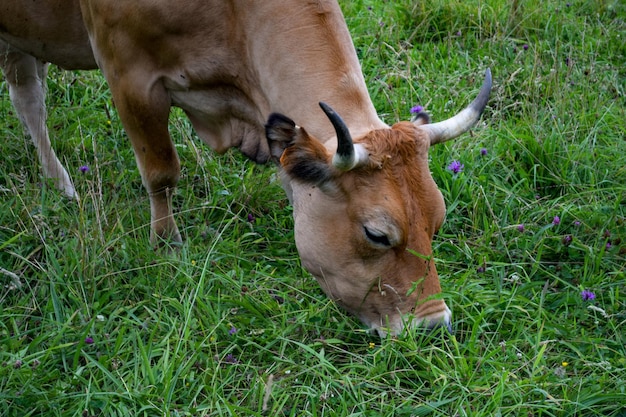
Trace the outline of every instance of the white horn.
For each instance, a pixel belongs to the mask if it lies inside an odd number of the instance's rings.
[[[430,137],[430,142],[431,146],[455,138],[469,130],[479,119],[482,113],[485,108],[489,98],[492,85],[492,78],[490,69],[486,69],[485,78],[478,96],[470,105],[453,117],[441,122],[431,124],[421,125],[420,128],[428,132]]]

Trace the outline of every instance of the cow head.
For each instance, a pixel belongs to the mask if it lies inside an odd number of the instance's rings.
[[[491,87],[491,77],[488,70],[485,81],[477,99],[459,114],[443,122],[428,125],[427,115],[421,114],[412,122],[400,122],[387,129],[375,130],[354,139],[338,114],[323,102],[319,104],[334,126],[337,136],[337,151],[331,153],[320,141],[308,134],[305,127],[298,127],[291,119],[279,114],[272,114],[265,128],[269,142],[288,143],[280,159],[294,209],[295,240],[304,267],[315,277],[326,294],[382,336],[422,323],[430,327],[439,325],[450,326],[451,311],[439,296],[441,290],[432,252],[432,239],[444,220],[446,204],[429,171],[428,150],[431,145],[453,138],[468,130],[478,119],[486,105]]]

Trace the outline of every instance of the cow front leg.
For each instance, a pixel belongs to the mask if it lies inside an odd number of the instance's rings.
[[[0,65],[9,87],[10,98],[22,123],[28,131],[34,143],[42,168],[44,176],[54,181],[55,187],[71,198],[78,199],[78,195],[66,170],[57,157],[52,147],[46,125],[47,115],[45,105],[45,80],[47,73],[47,65],[32,56],[23,53],[0,41]]]
[[[133,79],[130,77],[109,81],[114,101],[123,124],[131,142],[144,187],[148,191],[151,209],[151,242],[156,244],[164,240],[169,242],[178,243],[182,242],[181,236],[173,216],[172,197],[180,175],[180,162],[168,130],[168,121],[170,106],[169,95],[163,86],[157,82],[147,86],[142,76]]]

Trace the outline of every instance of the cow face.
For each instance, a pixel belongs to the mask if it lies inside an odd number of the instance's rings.
[[[430,146],[457,137],[475,124],[487,103],[491,87],[491,75],[488,69],[481,91],[472,104],[451,119],[428,125],[428,117],[422,113],[414,122],[400,122],[389,128],[374,130],[353,140],[348,128],[334,111],[324,103],[319,103],[336,130],[336,151],[331,151],[319,140],[284,115],[272,114],[266,126],[266,133],[271,147],[284,149],[280,158],[284,181],[294,208],[295,240],[303,265],[316,279],[326,294],[381,335],[397,334],[405,328],[423,324],[429,327],[441,325],[450,326],[451,311],[439,296],[441,289],[432,254],[432,239],[444,220],[446,204],[429,171],[427,154]]]
[[[450,309],[437,296],[440,292],[438,277],[432,257],[431,240],[444,220],[445,208],[443,198],[429,172],[427,154],[431,139],[417,126],[408,122],[398,123],[390,129],[372,131],[355,141],[355,148],[368,156],[349,170],[340,169],[332,161],[334,156],[316,139],[285,117],[273,117],[268,124],[268,136],[290,141],[291,145],[285,149],[280,161],[292,191],[295,225],[295,241],[304,266],[315,277],[326,294],[382,335],[399,332],[408,324],[413,325],[423,321],[429,325],[450,323]]]

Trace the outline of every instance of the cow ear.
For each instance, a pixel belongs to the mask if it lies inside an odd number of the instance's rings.
[[[280,114],[272,114],[266,125],[266,135],[269,142],[273,158],[279,161],[286,174],[291,178],[310,183],[323,184],[331,179],[333,171],[329,163],[331,156],[320,142],[311,137],[303,128],[296,126],[292,120]]]
[[[265,126],[266,137],[268,141],[272,160],[277,163],[278,163],[285,149],[293,144],[296,138],[297,127],[293,120],[281,114],[274,113],[269,116],[267,124]]]

